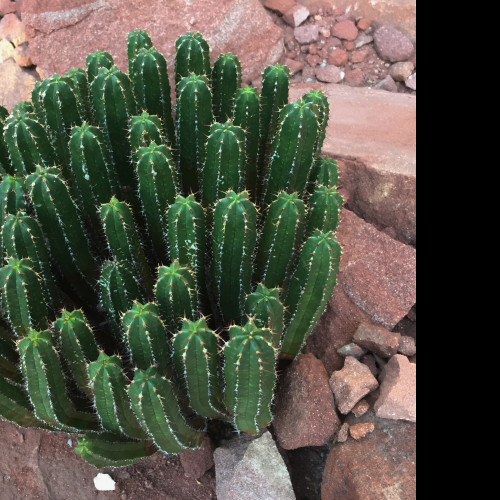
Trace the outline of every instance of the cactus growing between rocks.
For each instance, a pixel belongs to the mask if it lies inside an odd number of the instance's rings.
[[[256,433],[272,421],[271,410],[279,360],[295,358],[326,306],[335,286],[341,251],[335,236],[342,206],[336,162],[319,157],[329,118],[328,102],[322,92],[312,91],[295,103],[288,103],[289,70],[277,64],[264,71],[262,92],[241,85],[241,67],[236,55],[221,55],[211,68],[208,44],[198,32],[178,38],[175,71],[176,95],[176,121],[172,114],[167,63],[144,31],[137,30],[128,37],[129,75],[119,71],[109,53],[97,52],[88,56],[86,70],[76,69],[35,85],[31,102],[20,103],[10,114],[0,106],[0,216],[1,278],[0,359],[0,417],[24,427],[79,433],[77,453],[96,467],[129,465],[159,450],[170,454],[200,446],[210,419],[230,422],[237,432]]]

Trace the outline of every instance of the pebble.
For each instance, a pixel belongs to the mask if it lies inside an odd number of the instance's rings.
[[[412,357],[417,353],[416,342],[414,338],[409,336],[402,335],[400,339],[398,349],[398,353],[408,357]]]
[[[391,25],[384,25],[375,32],[374,37],[375,48],[382,59],[392,62],[406,61],[411,58],[415,51],[415,47],[410,39]]]
[[[310,11],[304,6],[296,4],[284,14],[283,18],[287,24],[293,27],[298,27],[306,21],[310,15]]]
[[[358,37],[359,31],[353,21],[349,19],[339,22],[333,26],[332,33],[335,36],[343,40],[354,41]]]
[[[375,425],[372,423],[360,423],[362,424],[357,424],[350,426],[349,430],[351,436],[357,441],[365,437],[369,434],[375,431]]]
[[[361,63],[365,61],[370,53],[370,50],[367,48],[364,49],[355,51],[351,53],[351,62],[356,63]]]
[[[355,343],[366,349],[374,354],[384,358],[390,358],[396,354],[398,348],[401,335],[398,333],[388,331],[387,329],[366,323],[361,323],[354,335],[353,340]]]
[[[368,412],[370,408],[370,404],[364,399],[363,399],[353,408],[352,412],[355,416],[356,418],[360,418]]]
[[[366,45],[371,44],[374,40],[372,36],[361,33],[357,38],[354,43],[354,49],[358,49]]]
[[[318,41],[319,37],[319,28],[314,25],[307,25],[305,26],[301,26],[294,29],[294,35],[297,40],[300,44],[309,44]]]
[[[328,64],[333,65],[339,67],[345,66],[347,64],[348,60],[348,52],[342,49],[337,49],[339,50],[334,50],[329,53],[328,58]]]
[[[94,479],[94,484],[97,491],[115,491],[116,487],[116,482],[107,474],[103,474],[99,473]]]
[[[395,81],[404,82],[411,76],[414,70],[414,66],[412,62],[406,61],[408,62],[399,62],[392,65],[389,70],[390,75]]]
[[[366,18],[363,18],[359,20],[357,24],[358,29],[362,30],[363,31],[367,30],[371,25],[372,21]]]
[[[339,67],[332,65],[326,65],[325,67],[321,67],[316,70],[316,76],[319,81],[326,83],[339,83],[345,78],[345,74]]]
[[[300,61],[292,59],[286,59],[285,64],[290,70],[291,77],[298,73],[304,69],[305,63],[302,61]]]
[[[340,355],[344,357],[351,356],[359,360],[361,358],[368,353],[367,352],[367,351],[356,344],[355,343],[351,343],[337,350],[337,351]]]
[[[415,91],[417,90],[416,79],[416,73],[412,74],[405,83],[407,87]]]
[[[353,70],[346,72],[345,79],[345,83],[353,87],[361,87],[365,85],[366,81],[365,76],[362,70],[358,68],[354,69],[351,69]]]
[[[350,427],[348,423],[344,423],[341,428],[338,434],[337,440],[339,443],[343,443],[347,442],[349,435],[349,429]]]

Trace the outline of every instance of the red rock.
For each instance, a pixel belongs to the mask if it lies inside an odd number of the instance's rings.
[[[341,49],[337,49],[330,52],[328,58],[328,64],[330,64],[339,67],[345,66],[348,62],[349,57],[347,52],[346,51]]]
[[[29,67],[34,66],[29,52],[29,47],[27,43],[25,43],[20,45],[15,49],[14,54],[14,59],[19,66],[24,67]]]
[[[308,25],[302,26],[295,28],[294,33],[296,40],[301,44],[309,44],[318,41],[319,37],[319,28],[315,25]]]
[[[375,425],[372,423],[363,423],[359,424],[351,425],[349,430],[351,437],[358,441],[363,438],[365,438],[368,434],[373,433],[375,429]]]
[[[204,476],[215,464],[213,455],[215,450],[215,445],[209,437],[206,437],[203,442],[201,448],[197,450],[187,450],[180,453],[179,457],[186,476],[197,480]]]
[[[345,83],[353,87],[361,87],[365,85],[365,76],[362,70],[358,68],[357,68],[350,71],[347,71],[345,75]]]
[[[19,4],[11,0],[0,0],[0,16],[4,16],[8,14],[16,12],[17,9]]]
[[[386,366],[382,375],[383,381],[380,388],[380,395],[374,407],[376,413],[378,417],[382,418],[415,422],[417,418],[416,399],[416,364],[410,363],[407,357],[400,355],[395,355]]]
[[[352,343],[345,346],[344,346],[337,351],[341,356],[345,357],[350,356],[355,358],[359,360],[361,358],[368,353],[367,352],[367,351],[356,344]]]
[[[340,39],[349,41],[353,41],[358,37],[359,31],[353,21],[349,19],[339,22],[333,26],[332,33],[335,36]]]
[[[323,27],[319,29],[319,31],[320,35],[325,38],[330,38],[331,36],[331,31],[329,28]]]
[[[285,61],[285,65],[289,67],[291,76],[293,76],[299,72],[303,70],[305,65],[303,61],[296,60],[292,59],[286,59]]]
[[[324,67],[320,67],[316,69],[316,76],[318,80],[323,82],[330,83],[337,83],[341,82],[344,77],[344,74],[341,69],[336,66],[332,65],[328,65]]]
[[[375,430],[360,441],[350,440],[346,443],[333,447],[328,457],[323,476],[321,499],[326,500],[416,500],[416,424],[378,419],[370,412],[363,418],[375,425]]]
[[[299,26],[307,20],[310,14],[309,10],[305,7],[301,5],[295,5],[288,10],[287,10],[283,17],[286,23],[295,28]]]
[[[212,55],[214,59],[222,52],[231,52],[238,55],[241,61],[244,81],[251,81],[259,77],[265,67],[279,60],[283,52],[283,32],[274,22],[259,0],[244,0],[232,1],[208,0],[203,3],[203,9],[199,9],[199,3],[182,0],[170,0],[166,9],[164,0],[129,0],[125,2],[118,0],[107,0],[105,9],[101,0],[49,0],[43,3],[36,0],[24,0],[23,5],[23,20],[31,27],[30,48],[33,61],[47,73],[63,73],[74,67],[84,67],[87,54],[99,49],[113,53],[118,67],[126,71],[128,66],[126,42],[127,34],[135,29],[147,29],[157,49],[167,57],[171,68],[175,49],[175,39],[189,30],[202,32],[212,48]],[[54,27],[67,27],[53,31]]]
[[[379,327],[365,323],[362,323],[355,333],[353,339],[355,343],[373,353],[383,358],[388,359],[397,354],[398,348],[401,337],[400,333],[388,331],[386,328]]]
[[[331,37],[326,41],[325,46],[327,49],[331,49],[336,48],[344,46],[343,45],[342,41],[339,38],[335,37]]]
[[[414,70],[414,66],[412,62],[399,62],[394,64],[390,67],[389,72],[390,76],[397,82],[405,82],[412,74]]]
[[[274,426],[278,442],[282,448],[290,450],[308,446],[322,446],[331,440],[340,427],[340,422],[335,409],[335,402],[329,384],[328,375],[321,361],[311,354],[300,355],[288,369],[277,392],[276,399]]]
[[[343,443],[347,442],[349,435],[349,428],[350,428],[349,424],[345,423],[344,423],[341,428],[338,434],[337,439],[338,443]]]
[[[348,51],[353,51],[355,48],[355,43],[352,41],[344,41],[343,44],[344,48]]]
[[[295,59],[297,56],[297,52],[293,50],[294,51],[291,51],[286,54],[286,58],[289,59]]]
[[[312,67],[314,68],[319,65],[322,61],[321,57],[318,55],[313,55],[309,54],[306,58],[307,63]]]
[[[363,31],[364,31],[370,27],[372,23],[373,22],[369,19],[365,18],[361,18],[357,23],[357,28]]]
[[[368,57],[371,51],[367,48],[359,50],[357,50],[351,53],[350,58],[351,62],[356,64],[364,62]]]
[[[0,65],[0,104],[11,110],[19,101],[23,101],[31,99],[31,93],[35,85],[36,80],[32,73],[20,68],[13,59],[8,59]]]
[[[398,87],[396,83],[393,78],[389,75],[387,77],[376,85],[375,88],[379,88],[386,91],[391,92],[397,93],[398,91]]]
[[[287,11],[296,6],[296,2],[293,0],[265,0],[264,6],[269,9],[282,15],[284,15]]]
[[[374,376],[376,378],[378,377],[380,372],[375,356],[372,354],[367,354],[360,359],[361,362],[367,366],[370,370],[370,371]]]
[[[365,400],[364,399],[359,402],[356,405],[352,410],[352,413],[358,418],[362,417],[364,415],[368,412],[370,408],[370,404]]]
[[[398,347],[398,353],[408,357],[412,357],[417,353],[416,342],[414,338],[406,335],[402,335],[400,339]]]
[[[411,58],[415,50],[415,48],[410,38],[405,35],[392,26],[390,25],[385,25],[376,30],[374,36],[375,48],[382,59],[392,62],[406,61]]]
[[[340,412],[345,415],[352,411],[356,404],[367,395],[379,387],[378,381],[374,378],[367,366],[352,357],[347,357],[343,369],[334,373],[330,379],[330,386],[334,394],[337,406]]]
[[[8,14],[0,20],[0,40],[4,39],[10,42],[15,46],[18,46],[26,41],[26,29],[24,23],[17,18],[19,17],[12,13]]]
[[[308,52],[309,50],[309,54],[313,55],[317,55],[318,53],[318,49],[316,45],[314,44],[310,44],[309,47]]]

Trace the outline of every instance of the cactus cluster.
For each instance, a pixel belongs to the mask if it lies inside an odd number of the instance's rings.
[[[166,61],[144,30],[128,35],[129,74],[119,71],[109,53],[97,52],[87,57],[87,67],[37,83],[30,102],[20,102],[10,114],[0,106],[0,243],[2,254],[0,274],[0,417],[19,425],[80,434],[76,451],[96,467],[129,465],[159,450],[170,455],[200,446],[210,418],[231,422],[237,431],[254,434],[271,423],[277,361],[295,358],[323,312],[335,286],[342,251],[335,236],[342,207],[336,162],[320,156],[329,117],[329,105],[323,92],[313,91],[289,104],[289,70],[275,64],[264,72],[261,92],[242,85],[241,66],[234,54],[222,54],[211,67],[209,46],[199,33],[181,36],[176,44],[174,107],[171,103],[171,88]]]

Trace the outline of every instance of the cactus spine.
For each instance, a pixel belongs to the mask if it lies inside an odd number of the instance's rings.
[[[231,409],[237,431],[252,434],[257,434],[261,428],[266,427],[272,421],[271,406],[276,379],[275,363],[276,355],[275,351],[271,344],[272,334],[271,330],[259,328],[251,321],[243,327],[235,326],[229,330],[230,340],[224,348],[224,354],[225,360],[224,373],[226,381],[225,398],[225,405]]]
[[[163,143],[161,120],[157,116],[153,116],[146,112],[143,112],[141,116],[135,116],[130,119],[130,134],[129,139],[134,157],[137,150],[141,147],[150,146],[148,145],[152,142],[159,144]]]
[[[248,192],[237,193],[230,191],[225,198],[219,201],[215,208],[214,214],[213,247],[213,270],[216,287],[219,308],[225,320],[239,322],[243,316],[246,296],[251,290],[252,266],[252,259],[257,237],[257,211],[255,205],[250,201]]]
[[[336,188],[329,188],[325,186],[319,186],[309,199],[310,211],[308,225],[307,235],[311,236],[316,228],[323,232],[336,232],[340,221],[340,216],[343,205],[343,197],[337,192]]]
[[[100,51],[96,51],[88,56],[86,59],[87,73],[89,85],[91,84],[98,75],[101,68],[105,68],[109,70],[113,68],[114,64],[113,57],[107,52]]]
[[[177,375],[181,379],[189,398],[189,405],[198,415],[208,418],[218,418],[223,412],[221,404],[222,395],[218,379],[219,354],[218,349],[218,338],[214,331],[209,329],[205,317],[195,322],[184,319],[181,330],[173,337],[173,360]]]
[[[143,49],[148,49],[152,48],[153,44],[151,39],[147,33],[143,30],[135,30],[128,35],[127,44],[127,50],[129,65],[129,74],[132,78],[134,71],[134,61],[138,53]]]
[[[200,33],[189,33],[180,37],[176,42],[175,77],[177,86],[183,78],[187,77],[191,74],[210,76],[211,72],[210,59],[210,50],[208,44],[204,39]]]
[[[317,179],[316,180],[317,185],[322,185],[329,188],[337,188],[339,181],[339,177],[338,162],[330,158],[320,158],[320,167]]]
[[[24,211],[26,208],[25,191],[25,182],[24,177],[17,175],[5,175],[0,185],[0,222],[3,226],[9,214],[16,214],[20,211]]]
[[[313,329],[326,307],[327,302],[332,295],[336,282],[340,264],[341,248],[335,238],[334,233],[323,233],[316,230],[312,236],[307,240],[302,249],[299,263],[292,278],[285,302],[288,317],[286,330],[281,351],[281,357],[285,359],[295,358],[299,353],[305,341]]]
[[[6,142],[5,143],[4,135],[3,131],[5,126],[6,121],[9,115],[9,113],[4,107],[0,106],[0,175],[5,175],[6,173],[13,174],[12,168],[10,162],[9,154]]]
[[[221,54],[216,61],[212,70],[212,77],[213,99],[214,113],[215,119],[219,122],[225,122],[231,118],[233,113],[233,105],[236,92],[241,86],[242,82],[241,65],[239,59],[234,55],[229,53],[227,54]]]

